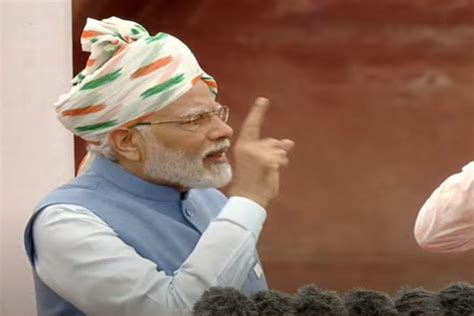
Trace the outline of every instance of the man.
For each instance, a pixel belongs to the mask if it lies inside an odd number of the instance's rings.
[[[422,207],[416,220],[415,229],[415,237],[419,245],[426,250],[438,252],[457,252],[469,250],[474,248],[474,161],[464,167],[461,172],[448,177],[432,194]]]
[[[229,109],[216,102],[217,87],[215,81],[201,69],[190,50],[178,39],[162,32],[152,37],[140,24],[115,18],[99,21],[89,18],[81,37],[83,49],[92,52],[86,67],[74,80],[75,86],[57,102],[58,117],[66,127],[90,143],[93,160],[80,176],[51,193],[39,203],[25,231],[25,245],[34,270],[39,315],[188,315],[202,293],[211,286],[231,286],[250,294],[267,288],[265,277],[256,253],[256,243],[266,216],[265,209],[278,192],[279,168],[288,164],[287,152],[294,146],[292,140],[260,139],[260,130],[268,104],[267,99],[258,98],[246,119],[234,148],[235,172],[228,199],[216,189],[227,184],[233,175],[226,156],[233,130],[226,124]]]

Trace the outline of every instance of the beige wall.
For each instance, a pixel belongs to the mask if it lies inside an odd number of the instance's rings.
[[[67,91],[72,74],[71,63],[71,5],[69,0],[2,0],[0,13],[1,29],[1,79],[0,86],[1,124],[0,135],[1,215],[0,219],[1,245],[1,257],[0,316],[22,315],[35,315],[35,308],[33,290],[30,268],[24,252],[22,237],[24,227],[36,202],[49,190],[73,176],[73,138],[56,120],[53,104],[61,93]]]

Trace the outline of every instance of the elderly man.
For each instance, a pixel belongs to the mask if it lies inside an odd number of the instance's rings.
[[[474,249],[474,162],[470,162],[458,173],[450,176],[436,189],[422,207],[416,220],[415,229],[415,237],[419,245],[426,250],[437,252],[458,252]]]
[[[151,37],[140,24],[115,18],[99,21],[89,18],[81,37],[83,49],[91,52],[86,68],[73,80],[75,84],[69,93],[61,97],[57,104],[58,117],[65,126],[90,144],[91,163],[80,176],[49,194],[38,205],[25,231],[25,245],[34,270],[39,315],[190,315],[194,303],[206,289],[212,286],[231,286],[250,294],[267,288],[265,277],[256,252],[256,244],[266,216],[265,207],[278,194],[279,168],[288,164],[287,154],[294,142],[260,137],[260,130],[269,102],[259,97],[248,114],[234,148],[235,174],[229,189],[229,200],[216,189],[230,183],[232,172],[226,156],[233,130],[226,124],[230,109],[216,102],[217,86],[214,80],[201,69],[190,50],[181,41],[163,32]]]

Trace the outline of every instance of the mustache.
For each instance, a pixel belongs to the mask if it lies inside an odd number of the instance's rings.
[[[202,157],[205,157],[210,154],[218,151],[226,149],[230,147],[230,141],[227,139],[224,140],[216,144],[214,144],[205,149],[202,154]]]

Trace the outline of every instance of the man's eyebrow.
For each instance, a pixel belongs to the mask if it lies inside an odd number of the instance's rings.
[[[211,105],[203,105],[199,108],[195,108],[190,110],[186,113],[181,114],[180,116],[183,117],[190,117],[205,113],[211,111],[215,110],[223,106],[216,102]]]

